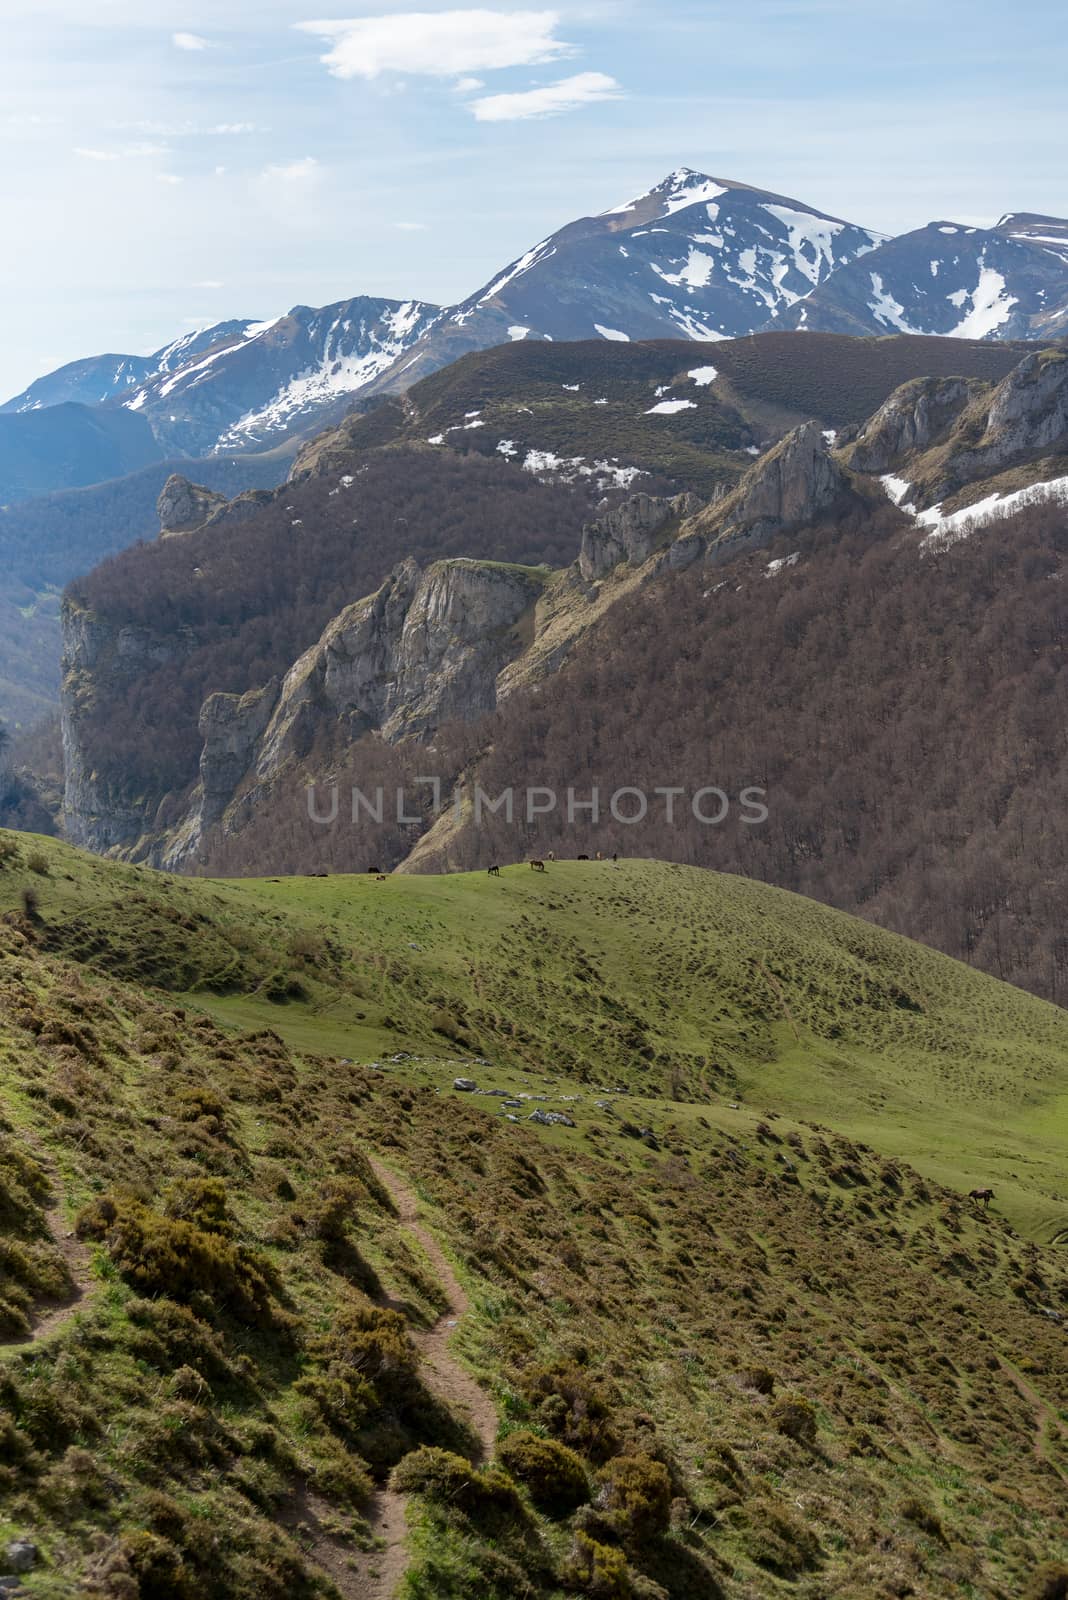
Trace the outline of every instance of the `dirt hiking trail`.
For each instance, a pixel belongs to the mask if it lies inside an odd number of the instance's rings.
[[[450,1352],[449,1344],[458,1323],[469,1308],[469,1300],[439,1244],[419,1219],[418,1196],[403,1180],[371,1156],[373,1171],[390,1195],[402,1230],[419,1246],[447,1299],[447,1308],[432,1328],[424,1330],[409,1328],[411,1338],[422,1358],[422,1374],[428,1388],[470,1427],[474,1442],[469,1458],[477,1465],[491,1456],[499,1424],[493,1402]],[[406,1496],[386,1486],[376,1490],[364,1514],[379,1547],[370,1552],[353,1552],[349,1543],[324,1527],[331,1508],[311,1494],[300,1496],[294,1521],[300,1528],[307,1553],[332,1579],[345,1600],[394,1600],[408,1565]],[[380,1303],[401,1306],[386,1293]]]
[[[70,1291],[58,1297],[42,1297],[37,1299],[27,1312],[30,1323],[30,1332],[0,1340],[0,1356],[10,1352],[22,1351],[37,1342],[60,1332],[78,1311],[93,1286],[90,1251],[67,1226],[63,1215],[55,1166],[51,1159],[35,1154],[47,1177],[54,1197],[44,1211],[44,1219],[53,1243],[64,1262],[71,1285]]]

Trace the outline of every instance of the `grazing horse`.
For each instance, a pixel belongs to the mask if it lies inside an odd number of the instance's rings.
[[[500,866],[495,864],[490,866],[488,869],[488,875],[496,877],[500,877]]]
[[[380,872],[377,876],[376,881],[381,882],[386,881],[386,875]]]
[[[377,876],[375,875],[381,876],[381,868],[377,866],[369,866],[367,870],[368,875]]]
[[[532,870],[543,872],[546,870],[545,863],[541,860],[537,859],[533,859],[530,863]]]
[[[585,854],[580,854],[577,858],[578,861],[589,861],[589,856]]]
[[[968,1198],[976,1202],[982,1202],[987,1208],[990,1202],[995,1196],[992,1188],[975,1188],[969,1192]]]

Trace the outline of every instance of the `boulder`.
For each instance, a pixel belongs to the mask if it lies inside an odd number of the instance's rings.
[[[9,1543],[5,1552],[5,1564],[13,1574],[21,1574],[33,1570],[37,1563],[38,1553],[36,1545],[28,1539],[16,1539]]]

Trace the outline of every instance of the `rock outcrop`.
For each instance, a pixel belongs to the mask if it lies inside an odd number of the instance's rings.
[[[210,825],[221,817],[248,769],[258,742],[266,729],[278,700],[279,682],[275,678],[266,687],[240,695],[217,693],[209,697],[202,708],[199,720],[199,731],[204,742],[200,762],[201,807],[199,820],[202,826]]]
[[[847,451],[848,464],[856,471],[881,475],[893,471],[912,453],[927,450],[955,423],[969,406],[990,390],[990,385],[979,379],[950,377],[916,379],[899,387],[861,429]]]
[[[181,474],[174,473],[167,479],[157,501],[161,538],[191,532],[201,527],[228,504],[226,496],[203,486],[195,484]]]
[[[497,675],[524,648],[525,636],[519,625],[538,599],[548,574],[541,570],[459,558],[435,563],[424,571],[411,559],[401,564],[375,594],[344,609],[282,680],[243,696],[215,694],[205,702],[199,723],[204,740],[199,783],[189,814],[154,858],[174,869],[195,854],[205,828],[223,818],[243,786],[269,786],[290,763],[307,756],[318,733],[341,722],[352,739],[374,729],[389,743],[429,735],[444,721],[474,719],[495,707]]]
[[[584,526],[579,559],[580,574],[588,583],[599,580],[624,562],[633,567],[641,565],[654,550],[668,524],[696,512],[700,505],[695,496],[687,493],[668,498],[637,494]]]
[[[949,464],[946,489],[964,481],[991,476],[1020,461],[1051,453],[1061,454],[1068,450],[1068,353],[1062,350],[1045,350],[1028,356],[996,387],[987,413],[985,431],[974,447],[968,449],[966,439]]]
[[[177,660],[189,649],[182,633],[158,634],[142,627],[110,625],[69,600],[62,607],[63,673],[61,692],[61,729],[64,759],[63,825],[67,837],[76,845],[100,853],[133,848],[145,830],[147,817],[137,798],[101,780],[83,734],[83,727],[102,689],[110,693],[137,681],[146,668]]]
[[[791,431],[747,471],[734,491],[684,523],[677,540],[665,551],[660,564],[677,570],[689,566],[703,554],[709,560],[721,561],[766,542],[781,532],[812,524],[828,513],[852,491],[850,475],[832,453],[819,423],[811,421]]]
[[[987,486],[1025,488],[1032,464],[1038,464],[1033,481],[1061,473],[1060,460],[1068,454],[1068,352],[1049,348],[1026,356],[996,387],[965,379],[923,380],[903,386],[879,410],[844,455],[853,469],[864,472],[892,473],[908,485],[908,502],[920,510],[988,491]],[[1011,485],[996,480],[1008,472],[1016,475]]]

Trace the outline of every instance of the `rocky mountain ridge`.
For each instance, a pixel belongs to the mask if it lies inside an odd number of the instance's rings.
[[[990,229],[942,221],[883,242],[861,261],[848,262],[801,303],[785,310],[780,320],[784,326],[811,331],[828,331],[861,335],[892,332],[929,334],[955,338],[1057,340],[1068,335],[1068,220],[1027,214],[1008,214]]]
[[[361,399],[401,391],[468,352],[514,341],[597,339],[613,343],[677,337],[712,342],[769,329],[821,330],[871,336],[895,332],[990,340],[1050,340],[1068,333],[1068,222],[1030,214],[1010,214],[989,230],[938,221],[895,240],[829,215],[801,201],[681,167],[640,197],[601,215],[573,221],[524,252],[460,304],[449,307],[360,297],[320,309],[299,306],[274,321],[225,323],[183,337],[150,357],[92,357],[41,379],[0,409],[22,411],[74,398],[137,410],[150,422],[163,454],[260,450],[321,428]]]
[[[586,523],[576,563],[555,573],[463,560],[434,563],[425,570],[403,562],[377,592],[342,611],[284,677],[247,694],[210,696],[201,712],[200,778],[177,824],[153,831],[125,816],[103,820],[85,751],[79,748],[76,712],[64,721],[69,750],[66,816],[70,837],[95,849],[115,849],[174,867],[194,863],[211,826],[239,831],[248,815],[250,791],[257,805],[283,775],[289,782],[318,744],[348,744],[373,731],[387,744],[427,741],[447,722],[476,722],[515,693],[556,673],[607,611],[666,572],[717,568],[766,546],[783,534],[893,502],[918,523],[924,536],[968,524],[967,507],[981,506],[981,520],[1000,513],[994,483],[1009,469],[1028,474],[1030,495],[1048,488],[1052,446],[1068,450],[1068,358],[1055,351],[1031,354],[994,387],[975,380],[920,380],[905,384],[860,430],[846,430],[844,439],[812,420],[793,429],[752,463],[733,489],[720,488],[704,506],[690,494],[659,498],[641,492]],[[154,652],[182,646],[128,629],[102,644],[90,618],[69,611],[65,702],[75,709],[86,674],[137,671]],[[945,525],[941,500],[922,513],[896,491],[898,471],[929,479],[936,463],[942,473],[926,498],[954,485],[965,503]]]

